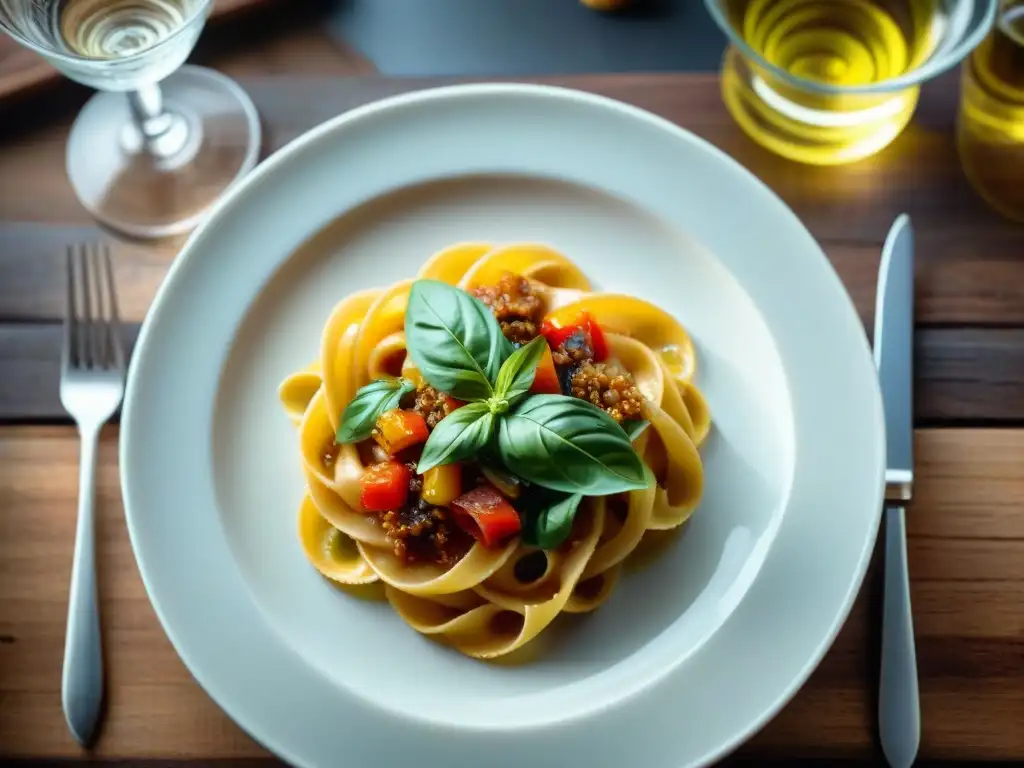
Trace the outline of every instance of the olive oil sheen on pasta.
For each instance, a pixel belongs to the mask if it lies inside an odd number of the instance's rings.
[[[919,87],[851,94],[843,89],[876,85],[914,71],[934,53],[950,23],[942,0],[731,0],[725,3],[732,26],[757,57],[747,57],[731,45],[723,63],[722,96],[733,117],[751,138],[775,153],[802,163],[828,165],[850,162],[874,154],[893,140],[909,122],[917,103]],[[801,80],[825,87],[808,88]],[[783,72],[773,71],[765,62]]]

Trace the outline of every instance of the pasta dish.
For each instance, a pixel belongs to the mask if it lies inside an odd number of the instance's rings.
[[[392,609],[415,630],[473,657],[489,660],[517,650],[534,640],[559,614],[592,612],[609,597],[623,564],[649,532],[677,528],[689,518],[702,498],[703,470],[698,448],[710,430],[710,412],[694,380],[696,360],[692,339],[673,317],[646,301],[626,295],[593,291],[587,277],[562,253],[541,244],[458,243],[433,255],[412,279],[349,295],[335,306],[321,332],[319,360],[283,380],[278,393],[285,411],[297,426],[307,490],[298,513],[299,538],[306,557],[322,575],[345,586],[379,582]]]

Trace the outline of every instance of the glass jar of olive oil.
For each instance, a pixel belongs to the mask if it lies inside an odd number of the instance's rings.
[[[750,138],[771,151],[795,161],[815,165],[834,165],[853,162],[876,153],[896,138],[914,115],[921,83],[957,65],[990,31],[999,0],[705,0],[709,11],[730,41],[722,65],[722,97],[733,118]]]
[[[962,71],[961,99],[957,127],[957,146],[965,174],[976,191],[994,208],[1009,218],[1024,223],[1024,0],[1003,0],[997,21],[992,31],[965,61]]]

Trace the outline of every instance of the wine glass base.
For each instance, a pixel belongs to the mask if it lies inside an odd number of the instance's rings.
[[[168,119],[168,129],[148,145],[132,121],[127,96],[120,92],[99,92],[87,102],[72,126],[67,147],[66,166],[69,179],[81,204],[101,223],[118,232],[138,238],[165,237],[189,231],[199,223],[208,209],[231,185],[249,172],[257,162],[261,139],[260,119],[251,100],[235,82],[218,72],[186,64],[162,81],[160,87]]]

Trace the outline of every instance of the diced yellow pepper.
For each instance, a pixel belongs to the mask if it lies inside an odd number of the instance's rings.
[[[447,505],[461,494],[461,466],[457,463],[433,467],[424,474],[422,496],[423,500],[436,506]]]
[[[423,388],[425,381],[417,368],[409,365],[404,365],[401,372],[402,377],[408,379],[419,389]]]
[[[377,419],[373,436],[376,442],[392,456],[405,449],[426,441],[429,436],[429,430],[423,417],[418,412],[394,409],[381,414]]]

